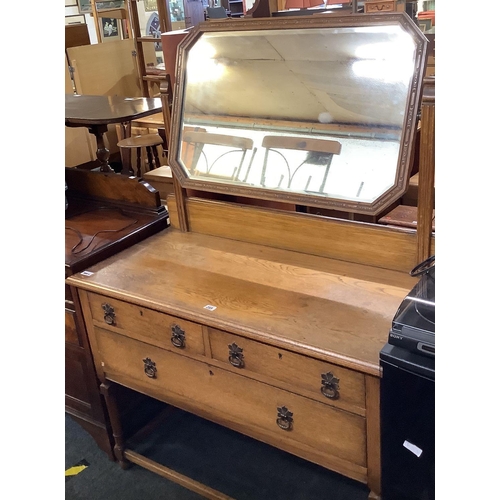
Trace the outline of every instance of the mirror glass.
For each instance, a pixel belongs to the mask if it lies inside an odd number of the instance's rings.
[[[275,199],[282,193],[289,199],[301,201],[311,196],[311,205],[327,206],[320,200],[336,200],[351,210],[354,205],[373,204],[396,186],[405,183],[400,170],[405,131],[408,126],[407,109],[415,74],[416,38],[397,24],[350,27],[319,27],[201,32],[185,52],[175,161],[184,179],[200,181],[206,189],[224,192],[224,185],[240,188],[242,194]]]

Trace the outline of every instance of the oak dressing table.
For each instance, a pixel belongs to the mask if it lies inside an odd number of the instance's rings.
[[[418,261],[418,230],[314,215],[303,210],[306,206],[378,216],[407,190],[410,173],[410,163],[426,58],[426,40],[406,14],[326,16],[200,23],[179,45],[168,158],[173,173],[174,193],[167,198],[171,227],[66,280],[77,290],[95,363],[116,439],[115,454],[123,467],[136,462],[209,498],[228,498],[224,494],[157,463],[128,447],[122,433],[123,421],[116,407],[115,387],[128,387],[257,439],[368,485],[371,498],[380,498],[379,357],[396,310],[416,281],[408,273]],[[189,140],[194,131],[251,139],[254,149],[241,166],[241,155],[226,141],[210,141],[195,149]],[[323,147],[323,141],[334,141],[341,146]],[[430,249],[434,243],[430,235],[424,235]],[[279,210],[280,204],[297,209]],[[209,171],[204,165],[217,165]]]

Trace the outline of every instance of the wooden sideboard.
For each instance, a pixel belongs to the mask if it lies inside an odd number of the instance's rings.
[[[65,262],[65,273],[66,277],[102,260],[167,227],[168,212],[160,202],[158,192],[139,179],[72,168],[66,168],[66,175],[68,207],[66,211]],[[66,285],[65,308],[65,393],[66,412],[88,431],[110,458],[114,459],[113,449],[114,443],[108,415],[99,387],[77,293],[72,287]],[[130,408],[136,395],[130,391],[126,394]]]

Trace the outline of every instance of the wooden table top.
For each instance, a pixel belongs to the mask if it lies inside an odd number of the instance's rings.
[[[170,228],[90,268],[91,275],[76,274],[68,278],[67,283],[83,289],[126,300],[143,307],[148,307],[189,320],[265,342],[374,375],[379,376],[379,352],[386,342],[393,317],[403,299],[415,283],[415,279],[404,273],[380,269],[215,237],[182,232]],[[207,311],[206,305],[216,306],[215,310]]]
[[[119,123],[130,121],[157,113],[162,110],[161,98],[132,97],[93,95],[78,95],[66,94],[65,99],[65,121],[67,126],[79,126]]]

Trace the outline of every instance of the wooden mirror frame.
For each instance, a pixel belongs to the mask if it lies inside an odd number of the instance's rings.
[[[426,38],[407,14],[399,13],[348,15],[328,14],[281,18],[268,18],[229,20],[222,22],[204,22],[195,27],[179,45],[177,54],[176,73],[172,111],[172,126],[168,161],[182,188],[187,189],[266,200],[375,216],[399,199],[407,190],[410,174],[417,122],[417,115],[421,99],[423,80],[427,58],[427,50],[428,42]],[[259,187],[245,186],[215,181],[205,181],[189,176],[177,159],[181,151],[182,109],[186,78],[187,55],[190,49],[204,33],[287,29],[316,28],[395,26],[400,26],[402,30],[410,35],[415,44],[415,57],[413,75],[409,86],[403,123],[395,182],[392,187],[371,203],[339,199]]]

